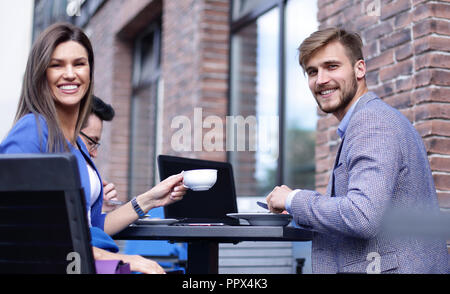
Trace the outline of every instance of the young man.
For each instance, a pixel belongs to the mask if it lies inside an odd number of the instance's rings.
[[[103,121],[112,121],[115,115],[115,112],[112,106],[106,103],[98,97],[93,96],[92,103],[92,109],[90,114],[80,133],[81,137],[87,148],[91,157],[95,159],[97,157],[103,128]],[[117,198],[117,191],[114,184],[103,180],[104,199],[102,210],[104,212],[109,212],[115,209],[120,202]]]
[[[412,209],[436,213],[438,206],[435,188],[425,149],[421,138],[409,121],[398,111],[386,104],[374,93],[368,91],[365,79],[366,68],[362,52],[362,41],[358,35],[338,28],[330,28],[315,32],[304,41],[299,48],[300,54],[300,64],[307,75],[310,89],[320,109],[327,113],[331,113],[340,121],[338,133],[342,140],[340,144],[326,194],[321,196],[317,191],[293,190],[286,186],[276,187],[266,198],[272,212],[288,211],[299,225],[312,229],[314,233],[312,245],[312,269],[314,273],[370,272],[413,273],[447,273],[448,257],[445,241],[414,235],[396,235],[383,230],[387,214],[394,209]]]
[[[112,121],[115,115],[114,107],[93,95],[91,112],[87,120],[80,133],[81,137],[87,148],[91,157],[95,159],[98,155],[98,149],[101,140],[103,127],[103,121]],[[94,253],[97,258],[102,259],[121,259],[132,264],[144,273],[163,273],[163,268],[154,261],[140,256],[143,254],[154,255],[154,247],[159,245],[154,241],[127,241],[125,252],[128,254],[118,254],[105,252],[104,250],[96,250]],[[114,183],[109,183],[103,180],[103,193],[104,191],[102,212],[110,212],[117,208],[120,203],[117,198],[118,194]],[[162,247],[170,250],[169,254],[173,254],[177,253],[185,255],[185,247],[180,247],[173,244],[169,244]],[[157,214],[156,211],[162,211],[162,208],[157,208],[152,211],[152,215]]]

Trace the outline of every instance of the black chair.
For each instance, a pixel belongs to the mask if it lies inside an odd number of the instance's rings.
[[[90,234],[87,220],[85,198],[81,186],[77,163],[75,157],[70,154],[2,154],[0,158],[0,273],[36,273],[40,274],[95,273],[95,266],[90,239]]]

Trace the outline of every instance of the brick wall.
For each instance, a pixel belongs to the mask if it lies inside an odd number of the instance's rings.
[[[115,183],[121,199],[129,198],[128,181],[130,135],[130,111],[132,92],[133,48],[136,35],[140,33],[157,17],[162,16],[162,28],[163,32],[161,65],[164,84],[162,140],[162,153],[224,161],[226,160],[226,152],[205,152],[204,148],[198,152],[193,150],[189,152],[175,152],[171,145],[171,138],[176,129],[171,128],[172,119],[176,116],[183,115],[190,119],[193,127],[194,107],[202,107],[203,119],[210,115],[219,116],[225,125],[225,118],[227,114],[228,74],[228,43],[229,27],[228,22],[229,0],[126,0],[109,0],[103,5],[89,22],[85,30],[90,37],[94,50],[96,60],[94,93],[115,107],[116,115],[113,121],[104,123],[101,151],[96,163],[104,179]],[[206,128],[202,130],[203,136],[211,130]]]
[[[162,152],[167,154],[222,161],[226,161],[226,153],[221,151],[207,152],[202,146],[200,151],[195,151],[194,144],[198,144],[211,129],[205,128],[194,137],[194,108],[201,107],[202,120],[211,115],[218,116],[225,127],[225,117],[227,113],[228,71],[228,43],[229,27],[228,22],[229,0],[165,0],[163,11],[162,74],[164,81],[164,90],[163,141]],[[190,151],[178,152],[172,148],[171,141],[173,134],[181,128],[171,128],[173,117],[181,115],[187,117],[191,121],[192,139]],[[222,134],[219,129],[217,137]]]
[[[318,0],[318,18],[321,28],[332,26],[339,26],[359,32],[365,45],[364,53],[367,66],[367,82],[370,90],[374,91],[385,101],[402,112],[413,124],[422,136],[427,149],[441,208],[450,208],[450,59],[450,3],[446,1],[406,0],[382,0],[378,1]],[[333,116],[320,113],[316,146],[316,185],[318,190],[325,191],[338,143],[336,132],[338,122]]]
[[[95,57],[95,83],[94,94],[102,98],[114,107],[116,115],[112,122],[105,122],[102,138],[102,145],[96,163],[104,179],[115,183],[120,197],[124,201],[128,196],[128,175],[130,132],[130,106],[132,90],[131,80],[132,74],[133,48],[133,38],[148,25],[152,18],[160,12],[160,2],[149,0],[135,0],[131,1],[111,0],[104,4],[90,21],[85,30],[88,34],[93,45]]]

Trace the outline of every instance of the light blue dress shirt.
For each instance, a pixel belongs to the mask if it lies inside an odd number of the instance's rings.
[[[344,137],[346,129],[347,129],[350,119],[355,108],[362,96],[356,100],[356,101],[349,109],[340,123],[337,130],[337,133],[341,139]],[[286,199],[285,206],[286,210],[290,215],[291,213],[291,209],[292,201],[293,197],[297,194],[297,192],[301,191],[301,189],[296,189],[289,193],[289,194],[287,198]]]

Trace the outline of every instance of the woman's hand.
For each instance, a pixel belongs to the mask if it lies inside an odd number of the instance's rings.
[[[171,204],[182,199],[188,188],[184,187],[183,182],[183,177],[181,173],[179,174],[170,176],[148,191],[142,194],[137,197],[138,204],[141,206],[144,211],[157,207],[164,206]]]
[[[174,175],[166,179],[148,191],[136,197],[137,203],[145,213],[154,208],[164,206],[175,202],[181,200],[186,192],[187,188],[183,186],[183,177],[181,173],[180,174]],[[104,225],[104,229],[107,234],[113,235],[122,230],[137,219],[138,216],[130,202],[129,202],[107,214]]]
[[[152,260],[143,257],[139,255],[123,255],[121,259],[123,262],[131,264],[130,265],[130,270],[136,272],[140,272],[146,274],[165,274],[165,272],[163,268],[156,262]]]
[[[146,274],[165,274],[164,269],[156,262],[138,255],[128,255],[124,254],[114,253],[95,247],[93,247],[93,255],[96,260],[120,260],[126,263],[130,263],[130,271],[140,272]]]

